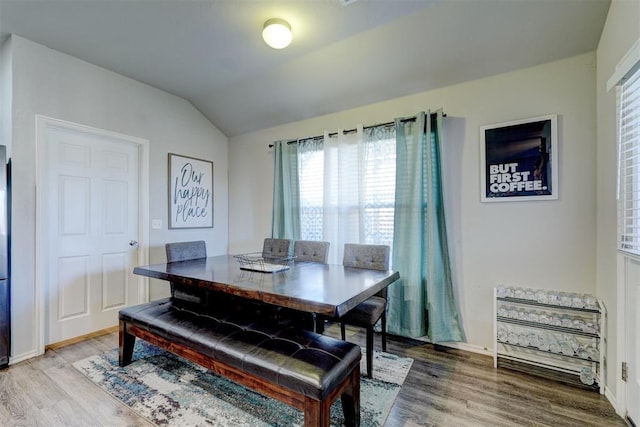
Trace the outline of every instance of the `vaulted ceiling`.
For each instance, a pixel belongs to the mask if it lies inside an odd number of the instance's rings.
[[[539,64],[595,50],[608,12],[610,0],[190,0],[0,0],[0,38],[12,33],[179,96],[189,101],[229,137],[252,131]],[[272,17],[284,18],[291,24],[294,36],[292,44],[284,50],[271,49],[260,39],[263,22]]]

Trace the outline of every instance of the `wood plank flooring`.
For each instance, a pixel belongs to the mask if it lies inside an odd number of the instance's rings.
[[[412,357],[415,361],[387,420],[386,426],[492,426],[627,426],[604,396],[594,392],[504,369],[494,369],[490,357],[396,337],[388,337],[388,352]],[[117,346],[117,333],[112,332],[67,345],[48,349],[45,355],[14,365],[0,371],[0,426],[44,426],[49,427],[102,426],[150,426],[148,422],[96,386],[73,368],[71,363]],[[364,346],[364,334],[359,329],[350,329],[348,339]],[[339,329],[333,325],[327,329],[326,334],[339,337]],[[380,339],[376,336],[376,349]]]

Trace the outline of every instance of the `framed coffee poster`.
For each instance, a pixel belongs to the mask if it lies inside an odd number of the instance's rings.
[[[169,171],[169,229],[197,228],[213,228],[213,162],[175,154],[169,153],[168,163]]]
[[[534,118],[481,126],[481,145],[480,149],[481,167],[481,202],[495,202],[529,200],[549,200],[558,198],[557,141],[557,115],[549,115]]]

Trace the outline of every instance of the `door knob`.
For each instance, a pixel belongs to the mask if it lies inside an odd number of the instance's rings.
[[[137,247],[138,245],[138,241],[134,240],[130,240],[129,243],[129,245],[133,247]]]

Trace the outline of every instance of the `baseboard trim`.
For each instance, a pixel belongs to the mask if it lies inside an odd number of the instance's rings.
[[[493,351],[488,349],[488,348],[462,342],[444,342],[440,343],[435,343],[434,345],[471,352],[488,356],[493,357]],[[413,338],[415,340],[427,343],[434,344],[426,336],[425,337]]]
[[[449,343],[438,343],[438,345],[475,353],[493,357],[493,352],[489,350],[485,347],[481,347],[479,346],[466,343],[451,342]]]
[[[9,364],[9,366],[19,363],[38,356],[42,355],[42,353],[38,353],[37,351],[32,351],[18,355],[14,357],[10,357]]]
[[[51,344],[45,346],[45,350],[54,350],[89,339],[100,336],[109,334],[114,332],[118,332],[120,326],[116,325],[108,328],[93,332],[66,340]]]

